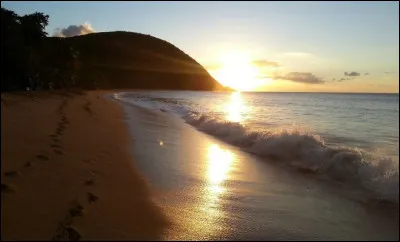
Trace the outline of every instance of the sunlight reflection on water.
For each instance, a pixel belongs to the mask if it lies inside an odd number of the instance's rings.
[[[229,174],[232,168],[235,158],[234,154],[228,150],[222,148],[216,144],[211,144],[208,146],[207,165],[206,178],[208,183],[205,189],[204,202],[201,210],[207,214],[205,221],[204,221],[212,232],[214,234],[218,234],[219,226],[218,221],[225,216],[222,208],[220,199],[222,195],[226,192],[226,188],[223,183],[229,178]]]
[[[227,114],[227,119],[232,122],[239,122],[243,121],[243,116],[242,114],[245,110],[245,106],[244,106],[242,98],[240,92],[233,92],[231,95],[230,102],[226,104],[224,109]]]

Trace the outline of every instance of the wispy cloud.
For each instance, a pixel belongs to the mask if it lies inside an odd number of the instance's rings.
[[[315,76],[314,74],[306,72],[290,72],[284,75],[276,76],[275,75],[274,79],[279,80],[287,80],[299,83],[316,84],[321,84],[325,82],[320,78]]]
[[[352,77],[356,76],[360,76],[360,73],[358,72],[353,72],[355,71],[351,72],[344,72],[344,75],[347,76],[352,76]]]
[[[338,79],[335,80],[335,79],[332,81],[341,82],[354,79],[355,78],[341,78],[339,79]]]
[[[356,72],[344,72],[344,76],[346,76],[341,78],[335,79],[337,78],[332,79],[332,82],[340,82],[352,80],[356,79],[357,77],[361,75],[360,73]],[[369,73],[364,73],[364,75],[369,75]]]
[[[90,33],[94,33],[95,31],[89,23],[83,23],[85,24],[77,25],[69,25],[69,26],[65,28],[61,28],[57,29],[55,34],[53,35],[56,37],[70,37],[88,34]]]
[[[278,62],[270,61],[263,59],[256,59],[258,60],[253,60],[249,63],[256,66],[260,68],[273,68],[280,67],[280,65]],[[209,64],[205,66],[206,69],[211,70],[215,70],[223,68],[223,63],[212,63],[214,64]]]
[[[281,65],[278,62],[270,61],[262,59],[258,59],[260,60],[254,60],[253,59],[252,64],[257,66],[260,67],[278,67]]]

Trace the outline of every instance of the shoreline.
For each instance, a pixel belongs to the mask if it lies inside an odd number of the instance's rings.
[[[119,91],[111,91],[90,91],[78,94],[42,92],[38,93],[33,92],[26,95],[8,93],[2,96],[1,108],[2,142],[1,164],[2,172],[2,240],[59,240],[64,239],[101,240],[159,240],[169,223],[159,207],[154,204],[146,183],[133,164],[133,158],[128,149],[132,141],[126,124],[122,105],[104,96]]]
[[[226,142],[204,132],[199,132],[191,126],[162,112],[124,103],[114,98],[112,94],[130,91],[124,90],[90,91],[83,94],[37,92],[2,95],[2,132],[2,171],[2,184],[11,184],[10,188],[2,186],[2,239],[11,240],[43,239],[66,240],[118,240],[243,239],[281,239],[316,238],[313,221],[326,221],[318,225],[318,238],[355,238],[398,239],[398,227],[393,229],[393,224],[398,224],[398,218],[389,218],[392,212],[354,200],[329,185],[289,169],[267,162],[256,156],[243,152]],[[215,144],[221,151],[228,152],[233,158],[229,167],[217,165],[221,153],[212,154],[210,149]],[[217,185],[211,174],[223,179]],[[353,234],[345,236],[338,231],[348,230]],[[288,211],[277,219],[275,212]],[[374,221],[372,228],[366,221]],[[237,220],[237,216],[250,219]],[[288,232],[281,235],[280,228]],[[309,205],[310,201],[314,204],[311,211]],[[258,211],[256,217],[251,211]],[[306,209],[310,210],[308,214],[303,213]],[[330,224],[342,224],[338,227]],[[332,213],[342,215],[336,217]]]
[[[307,174],[303,174],[241,150],[217,137],[201,132],[178,117],[161,111],[156,106],[152,108],[139,105],[121,96],[128,117],[131,134],[139,145],[133,145],[132,149],[139,168],[151,182],[152,190],[157,191],[156,199],[174,225],[166,233],[165,240],[253,240],[340,239],[398,239],[398,218],[387,217],[394,211],[383,211],[378,207],[370,207],[349,198],[356,194],[350,190],[342,191],[332,183],[321,181]]]

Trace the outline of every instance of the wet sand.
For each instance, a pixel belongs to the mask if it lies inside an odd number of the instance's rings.
[[[77,95],[38,93],[28,95],[16,94],[2,94],[1,111],[1,165],[2,199],[1,228],[2,240],[61,240],[65,239],[98,240],[150,240],[159,239],[168,223],[162,212],[153,202],[145,181],[136,170],[128,149],[130,138],[126,128],[122,121],[124,117],[121,106],[114,102],[103,98],[105,92],[98,91]]]
[[[148,180],[152,191],[155,191],[157,202],[167,215],[173,225],[168,228],[163,236],[163,240],[270,240],[274,241],[289,240],[361,240],[398,241],[399,236],[398,209],[387,211],[384,206],[372,207],[362,205],[364,195],[352,189],[345,189],[323,180],[319,180],[311,175],[291,170],[272,161],[263,160],[195,129],[181,119],[160,110],[152,110],[137,106],[117,94],[113,97],[121,101],[127,114],[131,134],[135,141],[131,148],[140,171]]]

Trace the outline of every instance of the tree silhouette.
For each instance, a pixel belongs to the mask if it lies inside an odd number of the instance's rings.
[[[107,88],[175,89],[182,90],[221,90],[222,86],[212,78],[204,68],[191,57],[167,41],[148,35],[120,31],[116,32],[96,33],[66,38],[54,37],[48,37],[45,29],[48,24],[49,16],[39,12],[20,16],[9,10],[1,8],[1,91],[17,91],[24,90],[28,87],[32,89],[66,89],[77,87],[86,89]]]
[[[19,16],[12,11],[2,8],[1,9],[1,52],[2,57],[1,66],[2,70],[1,81],[1,87],[2,91],[22,90],[31,85],[33,79],[37,78],[41,63],[41,47],[47,35],[44,28],[47,26],[49,16],[38,12],[22,16]]]

